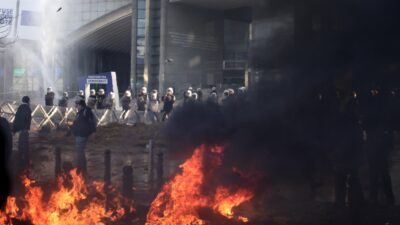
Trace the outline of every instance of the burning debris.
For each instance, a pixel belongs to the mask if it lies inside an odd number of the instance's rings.
[[[245,202],[250,200],[254,197],[254,193],[248,188],[239,188],[219,186],[218,184],[214,187],[210,186],[211,175],[221,167],[224,149],[221,147],[210,147],[203,145],[195,149],[192,157],[180,166],[182,173],[177,175],[169,182],[165,185],[152,203],[149,211],[147,215],[147,225],[166,225],[173,224],[177,225],[198,224],[209,224],[210,222],[201,217],[199,211],[205,208],[212,209],[214,213],[219,214],[228,219],[240,222],[248,222],[249,218],[235,214],[235,208]]]
[[[104,192],[105,187],[103,182],[93,182],[89,185],[86,184],[84,179],[77,172],[75,168],[69,174],[58,177],[58,189],[48,194],[43,188],[35,185],[35,181],[23,176],[23,182],[25,189],[25,196],[21,199],[14,197],[9,197],[7,203],[5,211],[0,213],[0,224],[4,224],[11,225],[18,221],[29,221],[35,225],[67,225],[106,224],[107,221],[111,222],[119,220],[128,213],[132,213],[136,210],[132,206],[132,202],[124,198],[118,194],[114,194],[113,197]],[[115,193],[110,190],[109,193]]]

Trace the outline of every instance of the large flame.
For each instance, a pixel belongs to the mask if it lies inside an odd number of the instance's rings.
[[[182,173],[175,176],[173,180],[165,184],[161,191],[153,202],[147,215],[147,221],[146,225],[186,225],[190,224],[197,225],[205,224],[208,222],[199,217],[199,209],[205,208],[209,208],[228,219],[232,219],[243,222],[248,222],[248,218],[235,215],[234,208],[253,198],[254,194],[250,190],[244,189],[233,190],[227,187],[219,186],[209,194],[202,193],[202,189],[207,181],[204,173],[204,169],[205,154],[211,154],[211,157],[206,159],[211,165],[207,172],[211,173],[221,165],[222,161],[223,147],[215,147],[209,148],[203,145],[195,150],[193,156],[180,166]]]
[[[14,196],[8,198],[6,207],[4,212],[0,212],[0,224],[12,225],[12,220],[28,220],[35,225],[74,225],[105,224],[105,220],[114,221],[122,217],[125,213],[124,204],[125,200],[119,194],[110,200],[112,204],[112,209],[106,209],[107,195],[103,192],[104,182],[94,182],[89,186],[86,185],[84,179],[78,174],[76,170],[72,170],[68,179],[64,176],[60,176],[58,180],[58,190],[50,194],[47,201],[44,197],[44,190],[40,187],[34,186],[34,181],[27,178],[23,178],[23,183],[27,192],[22,200],[23,207],[19,208],[17,204],[17,200]]]

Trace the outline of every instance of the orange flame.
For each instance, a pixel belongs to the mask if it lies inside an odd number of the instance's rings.
[[[104,220],[109,220],[114,221],[122,217],[125,213],[120,196],[115,197],[112,201],[115,209],[106,210],[106,195],[103,191],[104,183],[100,182],[93,182],[92,186],[87,186],[83,178],[74,170],[70,171],[70,187],[66,187],[65,183],[68,182],[66,178],[62,176],[58,178],[58,190],[50,194],[50,196],[46,202],[44,199],[44,193],[41,187],[32,186],[35,182],[25,177],[22,180],[26,190],[26,194],[22,200],[24,205],[21,210],[16,203],[16,198],[10,196],[8,199],[5,212],[0,212],[0,224],[12,225],[12,219],[23,220],[28,220],[35,225],[72,225],[105,224]]]
[[[202,193],[202,187],[206,181],[203,171],[204,167],[203,163],[206,152],[213,154],[211,158],[206,160],[212,164],[210,170],[216,169],[222,162],[223,147],[218,147],[208,148],[203,145],[195,150],[193,156],[180,166],[182,173],[177,175],[169,182],[165,185],[152,203],[149,211],[147,215],[147,220],[146,225],[186,225],[191,224],[200,225],[208,223],[199,217],[198,210],[202,208],[209,208],[229,219],[235,219],[242,222],[249,222],[248,218],[241,216],[235,216],[234,208],[253,198],[253,194],[250,190],[244,189],[240,189],[236,191],[231,191],[227,188],[220,186],[215,189],[215,194],[210,196]]]

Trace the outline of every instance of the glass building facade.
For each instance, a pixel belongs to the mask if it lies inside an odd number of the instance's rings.
[[[132,0],[67,0],[62,7],[63,13],[66,15],[65,20],[65,31],[69,32],[73,31],[88,23],[97,19],[104,15],[121,7],[126,5],[131,4]]]
[[[145,46],[145,34],[146,18],[145,20],[146,12],[146,0],[138,0],[137,3],[137,35],[137,54],[136,67],[137,85],[142,86],[144,81],[144,68]]]

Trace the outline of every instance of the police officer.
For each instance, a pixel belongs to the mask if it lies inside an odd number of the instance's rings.
[[[199,102],[203,101],[203,93],[201,88],[197,88],[196,92],[198,97],[198,101],[201,101]]]
[[[45,96],[45,105],[48,106],[54,106],[54,100],[55,94],[50,86],[49,88],[48,86],[47,91],[47,92]]]
[[[159,110],[159,101],[158,92],[157,90],[153,90],[150,95],[149,101],[149,105],[148,109],[149,117],[152,123],[160,121],[159,120],[158,116]]]
[[[174,97],[174,92],[172,88],[170,87],[169,87],[166,92],[166,93],[162,98],[162,100],[164,103],[162,111],[163,112],[162,121],[164,121],[168,119],[171,112],[172,112],[174,103],[175,103],[176,99],[175,95]]]
[[[90,95],[87,101],[87,107],[92,108],[90,109],[95,109],[97,102],[97,98],[95,89],[91,89],[90,91]]]
[[[68,92],[64,92],[62,97],[59,101],[58,105],[61,107],[68,107],[68,102],[69,98],[68,96]]]
[[[85,100],[84,90],[83,92],[83,90],[79,90],[79,91],[75,98],[75,102],[78,102],[80,100]]]
[[[124,95],[121,99],[121,101],[122,107],[124,111],[127,111],[131,109],[131,106],[130,105],[132,100],[131,93],[128,89],[124,94]]]
[[[108,109],[114,109],[115,107],[115,94],[114,92],[110,92],[106,99],[105,100],[105,108]]]
[[[106,97],[104,89],[99,89],[97,97],[97,110],[98,108],[100,110],[105,109],[105,101]]]

